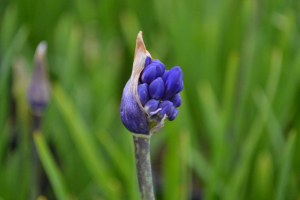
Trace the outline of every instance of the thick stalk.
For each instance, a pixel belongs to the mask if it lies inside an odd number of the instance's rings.
[[[134,135],[133,137],[134,141],[135,153],[135,157],[137,173],[139,188],[140,196],[141,200],[155,200],[154,195],[152,177],[151,167],[150,152],[150,138],[139,136]]]

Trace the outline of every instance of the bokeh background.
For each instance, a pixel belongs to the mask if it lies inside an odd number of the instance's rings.
[[[42,163],[40,198],[55,199],[134,199],[139,199],[135,167],[132,136],[122,125],[119,115],[119,106],[123,88],[130,76],[137,33],[142,29],[145,43],[151,55],[165,63],[167,70],[176,65],[182,68],[184,75],[184,89],[182,93],[182,105],[175,121],[166,123],[162,131],[153,135],[151,141],[151,154],[156,198],[165,200],[218,199],[234,200],[249,199],[265,199],[287,200],[300,198],[300,36],[300,2],[296,0],[156,0],[152,1],[98,0],[25,0],[1,0],[0,5],[0,200],[19,200],[30,199],[33,188],[33,145],[37,146]],[[43,39],[48,43],[47,61],[52,90],[52,98],[44,114],[41,131],[33,140],[33,119],[26,98],[26,92],[33,68],[34,50]]]

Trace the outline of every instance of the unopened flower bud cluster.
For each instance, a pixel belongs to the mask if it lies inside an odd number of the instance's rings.
[[[165,70],[165,65],[157,59],[151,61],[151,57],[147,57],[145,61],[145,67],[140,76],[138,88],[138,95],[142,105],[143,105],[145,110],[151,117],[159,121],[166,115],[169,120],[172,121],[177,117],[178,111],[177,107],[181,106],[181,98],[179,93],[183,88],[183,76],[182,71],[179,66],[174,67],[169,70]]]

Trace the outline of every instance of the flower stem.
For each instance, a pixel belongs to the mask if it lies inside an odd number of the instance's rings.
[[[133,138],[134,139],[135,155],[137,174],[138,179],[139,189],[141,200],[155,200],[154,195],[152,177],[151,167],[150,152],[150,138],[148,137],[138,136],[134,135]]]
[[[41,190],[41,186],[40,188],[41,182],[41,165],[40,161],[35,144],[34,145],[33,134],[31,139],[32,145],[32,149],[31,153],[32,157],[32,180],[31,195],[31,199],[37,199],[40,194]],[[42,120],[40,116],[33,116],[33,132],[40,130],[41,124],[41,120]]]

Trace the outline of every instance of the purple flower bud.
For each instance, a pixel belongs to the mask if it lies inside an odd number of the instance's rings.
[[[164,73],[165,69],[165,65],[158,60],[154,60],[144,69],[141,75],[141,79],[143,83],[147,83],[149,84],[154,80],[159,77],[161,77]]]
[[[149,100],[148,85],[149,84],[146,83],[138,85],[138,95],[142,105],[144,106],[147,101]]]
[[[159,61],[161,60],[156,59],[151,62],[154,64],[156,64],[156,73],[158,77],[160,77],[164,74],[165,70],[165,65],[161,62]]]
[[[173,114],[174,107],[172,102],[168,101],[163,101],[160,103],[158,108],[162,108],[161,109],[158,113],[159,116],[162,117],[166,114],[167,116],[171,116],[172,112]]]
[[[174,96],[170,98],[170,101],[173,103],[174,107],[179,107],[181,104],[181,98],[180,94],[175,94]]]
[[[182,70],[180,69],[181,68],[177,66],[175,67],[174,67],[168,72],[165,83],[165,95],[163,96],[163,100],[166,100],[175,95],[175,94],[180,92],[183,88],[183,77]]]
[[[169,70],[165,70],[165,71],[162,77],[163,81],[165,82],[168,74],[169,72]]]
[[[34,62],[34,66],[33,73],[31,79],[31,80],[27,93],[27,98],[32,110],[33,114],[37,116],[41,116],[43,111],[46,107],[50,99],[50,84],[46,67],[46,57],[47,43],[43,41],[38,46],[36,50]]]
[[[145,61],[145,68],[151,63],[151,59],[148,55]]]
[[[157,78],[156,71],[156,65],[151,63],[152,64],[150,64],[143,70],[141,75],[141,79],[143,83],[147,83],[149,84],[154,80]]]
[[[157,111],[159,103],[160,102],[154,99],[150,99],[145,105],[144,108],[147,113],[151,115],[156,114],[155,110],[156,111]]]
[[[165,92],[165,88],[164,83],[161,77],[160,77],[156,79],[149,85],[149,93],[151,98],[153,99],[157,99],[157,100],[161,98],[163,96]]]
[[[175,106],[180,106],[181,102],[180,95],[175,95],[183,89],[183,78],[181,69],[179,67],[175,67],[168,71],[165,70],[165,65],[158,60],[152,60],[150,53],[146,49],[142,38],[142,34],[141,30],[137,36],[135,54],[131,76],[126,85],[123,92],[120,109],[120,114],[122,122],[129,131],[133,133],[145,135],[151,135],[156,132],[158,132],[163,126],[167,117],[170,121],[175,119],[179,111],[173,107]],[[170,97],[174,104],[168,100]],[[166,101],[160,102],[161,98]]]
[[[174,109],[172,114],[170,114],[172,115],[168,117],[169,121],[172,121],[177,117],[178,111],[179,113],[178,109]]]

